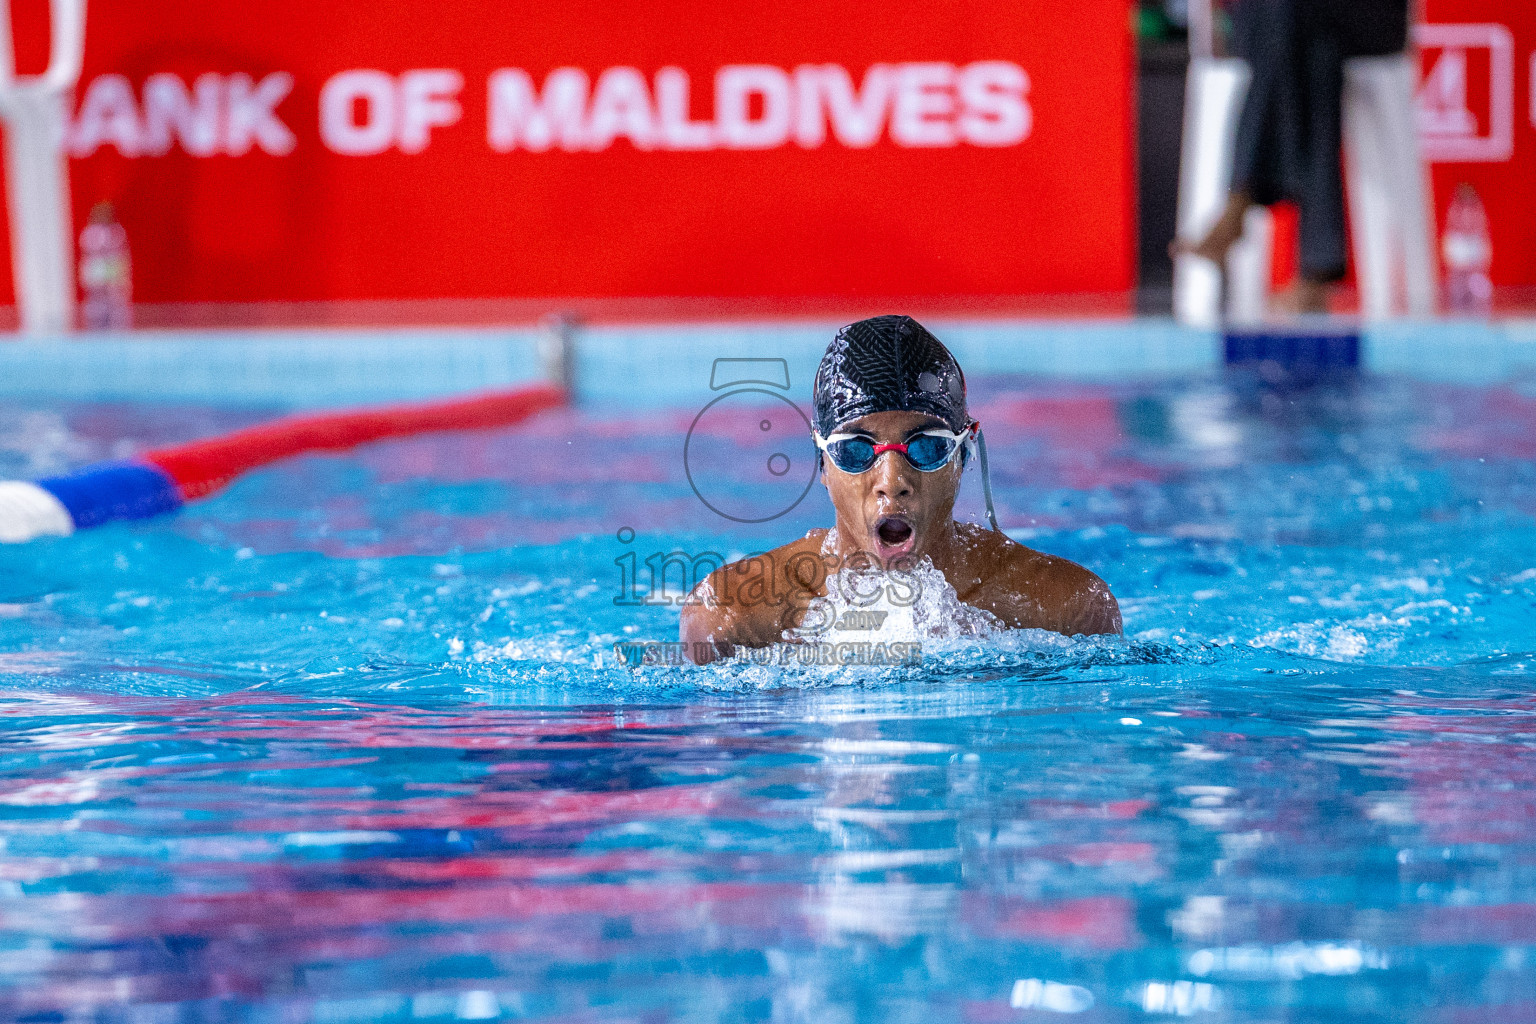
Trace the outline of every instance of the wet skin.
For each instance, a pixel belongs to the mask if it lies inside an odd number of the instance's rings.
[[[728,656],[736,646],[761,647],[784,641],[786,631],[798,626],[812,600],[826,595],[826,576],[845,566],[896,569],[917,565],[925,556],[942,572],[963,603],[990,613],[1010,629],[1039,628],[1070,635],[1112,634],[1122,631],[1118,604],[1100,577],[1075,563],[1032,550],[993,530],[954,521],[953,512],[962,472],[959,456],[937,472],[918,472],[899,451],[885,451],[865,474],[844,473],[823,453],[823,480],[835,509],[835,534],[828,544],[828,530],[820,529],[770,552],[718,569],[698,586],[681,612],[680,637],[696,660]],[[893,411],[869,414],[844,426],[839,432],[865,434],[879,443],[902,443],[921,430],[947,427],[934,417],[919,413]]]

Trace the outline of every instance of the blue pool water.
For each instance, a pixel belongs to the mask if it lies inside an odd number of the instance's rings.
[[[1299,394],[1256,391],[1206,373],[1178,383],[1070,384],[994,376],[971,384],[990,444],[1000,519],[1018,539],[1094,568],[1120,597],[1127,637],[1084,642],[1040,634],[926,642],[919,667],[625,667],[613,644],[674,638],[676,607],[626,603],[626,567],[669,552],[747,554],[828,521],[820,487],[776,520],[750,526],[721,519],[698,499],[781,505],[780,482],[753,475],[761,439],[723,424],[704,424],[696,459],[681,450],[699,407],[581,408],[501,432],[416,439],[271,467],[170,519],[0,550],[0,1019],[36,1021],[1016,1021],[1501,1021],[1536,1017],[1536,390],[1368,377]],[[48,402],[17,397],[0,403],[0,477],[31,477],[259,421],[279,410],[244,404]],[[979,520],[979,488],[968,480],[959,508]]]

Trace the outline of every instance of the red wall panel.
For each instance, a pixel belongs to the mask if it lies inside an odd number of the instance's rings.
[[[1536,205],[1531,202],[1536,175],[1536,83],[1531,74],[1536,65],[1536,4],[1513,0],[1426,0],[1428,25],[1418,31],[1425,77],[1419,105],[1429,131],[1424,134],[1426,154],[1433,161],[1437,219],[1441,227],[1456,184],[1467,181],[1478,191],[1488,211],[1493,255],[1491,277],[1496,285],[1536,287]]]
[[[306,3],[284,0],[235,7],[178,0],[95,0],[88,11],[87,54],[70,137],[77,223],[97,200],[114,200],[131,242],[136,300],[151,302],[616,296],[804,297],[1022,295],[1126,290],[1133,284],[1132,57],[1127,0],[935,4],[898,0],[795,0],[766,6],[620,0],[519,5]],[[536,87],[557,67],[581,68],[593,90],[578,123],[578,149],[496,151],[489,133],[488,81],[498,69],[524,69]],[[720,68],[751,66],[773,87],[747,95],[734,123],[762,148],[729,148],[730,125],[702,127],[709,149],[677,149],[662,127],[657,72],[672,67],[687,72],[692,121],[730,120],[715,109]],[[848,145],[832,130],[819,145],[800,119],[821,108],[795,69],[818,64],[847,75],[878,120],[872,146]],[[339,73],[381,71],[393,85],[393,115],[361,99],[346,105],[352,128],[322,119],[322,94]],[[282,92],[291,84],[265,120],[252,91]],[[787,135],[777,114],[786,94],[791,110]]]

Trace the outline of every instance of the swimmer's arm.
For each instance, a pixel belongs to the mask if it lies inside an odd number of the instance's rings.
[[[1103,580],[1090,572],[1083,570],[1090,579],[1083,585],[1065,610],[1069,613],[1070,628],[1060,630],[1068,635],[1120,635],[1124,630],[1118,603]]]
[[[700,664],[731,656],[738,647],[759,648],[793,640],[785,632],[800,624],[806,609],[823,587],[826,568],[819,551],[826,531],[812,531],[800,540],[717,569],[696,587],[681,610],[680,639],[686,644],[688,657]],[[744,584],[747,580],[777,580],[764,591]],[[735,573],[734,585],[726,576]]]
[[[1000,616],[1014,628],[1045,628],[1068,636],[1118,634],[1122,633],[1122,621],[1118,603],[1105,582],[1095,574],[1069,560],[1023,549],[1009,563],[1000,590],[1010,595],[1008,613]]]
[[[781,641],[783,631],[778,608],[762,603],[745,605],[720,600],[723,568],[713,573],[698,585],[683,606],[680,621],[680,639],[686,646],[686,655],[698,665],[732,656],[737,646],[762,647]]]

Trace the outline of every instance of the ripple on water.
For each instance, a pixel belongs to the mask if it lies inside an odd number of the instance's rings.
[[[1266,403],[1207,381],[1122,388],[973,382],[990,443],[1000,515],[1017,540],[1083,563],[1107,579],[1125,611],[1126,637],[1075,639],[954,619],[953,592],[931,580],[916,603],[884,609],[883,640],[922,643],[920,664],[628,666],[614,645],[675,640],[677,604],[627,600],[626,579],[656,553],[751,552],[825,523],[819,490],[766,533],[725,526],[692,500],[676,443],[689,415],[621,419],[571,411],[522,431],[423,439],[273,467],[167,522],[115,527],[0,553],[0,1018],[38,1021],[619,1019],[996,1021],[1050,1013],[1104,1019],[1447,1021],[1515,1017],[1536,1000],[1528,951],[1536,942],[1536,772],[1530,617],[1536,608],[1536,486],[1528,399],[1513,393],[1364,380],[1351,389]],[[112,436],[164,444],[252,414],[82,406],[0,411],[0,465],[54,469],[111,454]],[[968,516],[981,508],[970,479],[957,506]],[[763,657],[788,660],[807,646],[786,644]]]

